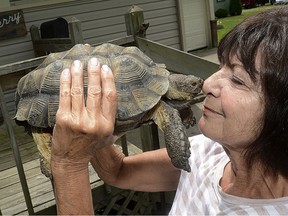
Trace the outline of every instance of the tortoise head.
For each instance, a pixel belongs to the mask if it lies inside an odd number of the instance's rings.
[[[204,80],[200,78],[192,75],[176,74],[171,74],[169,77],[169,88],[167,94],[166,92],[166,97],[170,99],[181,100],[190,100],[200,93],[202,89],[203,84]]]

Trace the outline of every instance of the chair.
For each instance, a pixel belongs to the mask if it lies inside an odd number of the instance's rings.
[[[63,18],[57,18],[57,19],[42,23],[40,27],[41,36],[40,38],[39,28],[34,25],[31,26],[30,29],[31,38],[35,55],[36,57],[43,56],[47,55],[52,52],[59,52],[67,50],[74,46],[74,45],[79,43],[83,43],[83,39],[81,27],[81,22],[75,18],[72,18],[70,22],[68,22]]]

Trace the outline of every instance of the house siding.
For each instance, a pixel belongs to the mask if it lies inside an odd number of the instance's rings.
[[[60,17],[64,18],[69,22],[73,16],[81,21],[83,38],[85,43],[93,44],[121,37],[126,35],[125,14],[132,5],[136,5],[140,7],[144,10],[144,14],[145,22],[151,23],[147,31],[147,38],[152,40],[178,49],[181,47],[180,42],[180,34],[178,22],[177,7],[176,0],[110,0],[84,0],[73,2],[27,9],[23,10],[26,26],[28,33],[26,36],[13,39],[0,41],[0,65],[11,63],[31,58],[34,58],[33,48],[29,31],[30,27],[33,25],[40,27],[41,23]]]

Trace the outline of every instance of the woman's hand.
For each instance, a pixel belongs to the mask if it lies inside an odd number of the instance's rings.
[[[75,61],[72,65],[70,70],[66,69],[62,72],[60,80],[60,95],[59,108],[56,115],[56,125],[54,128],[52,142],[52,164],[69,164],[73,166],[86,167],[96,150],[112,143],[117,139],[113,135],[116,111],[117,107],[117,95],[112,72],[108,66],[104,65],[102,67],[95,57],[88,62],[88,83],[87,98],[85,102],[84,98],[83,77],[83,64],[79,61]]]

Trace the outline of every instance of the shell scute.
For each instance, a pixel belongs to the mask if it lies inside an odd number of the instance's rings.
[[[39,125],[37,124],[44,125],[48,125],[47,122],[48,118],[44,116],[44,115],[48,113],[47,100],[49,100],[49,95],[41,94],[36,95],[38,96],[34,96],[30,98],[30,101],[31,105],[29,108],[27,118],[27,122],[31,125]],[[21,100],[25,103],[28,103],[24,100]]]

